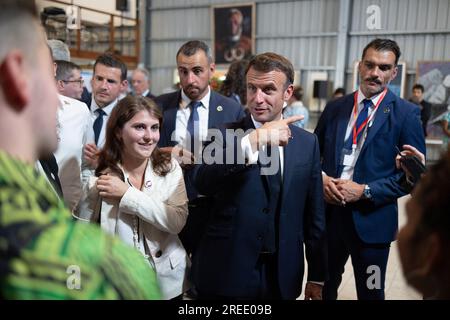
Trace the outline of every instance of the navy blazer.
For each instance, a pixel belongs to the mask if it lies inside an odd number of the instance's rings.
[[[208,128],[212,128],[217,127],[225,123],[229,123],[237,121],[244,117],[244,111],[240,104],[235,101],[216,92],[211,90],[209,109]],[[177,142],[171,140],[171,136],[176,127],[176,115],[179,108],[179,104],[181,100],[181,90],[175,92],[162,95],[155,98],[155,102],[159,105],[163,112],[163,122],[160,139],[158,145],[161,147],[176,146]]]
[[[372,125],[368,130],[367,136],[354,169],[353,181],[362,184],[368,184],[372,194],[372,201],[362,200],[348,205],[352,210],[355,228],[361,240],[366,243],[388,243],[395,240],[398,227],[397,198],[404,196],[407,192],[402,188],[402,172],[395,167],[396,147],[401,150],[404,144],[412,145],[425,154],[425,142],[420,119],[420,109],[415,105],[400,98],[389,90],[379,106]],[[319,140],[323,171],[329,176],[337,177],[340,158],[346,131],[354,103],[354,93],[331,102],[325,107],[315,130]],[[327,205],[327,213],[336,214],[341,208],[333,205]]]
[[[193,178],[198,189],[203,194],[214,197],[214,204],[211,218],[193,260],[192,279],[198,290],[205,294],[233,297],[255,297],[249,283],[263,245],[261,236],[265,231],[268,210],[272,210],[270,203],[269,177],[260,174],[260,165],[235,164],[200,164],[193,171]],[[304,269],[304,254],[303,243],[306,247],[306,256],[308,263],[308,281],[324,281],[326,274],[326,251],[324,245],[325,220],[321,169],[319,159],[319,146],[316,136],[291,124],[290,128],[293,137],[284,149],[284,160],[283,181],[280,195],[281,199],[278,215],[278,241],[277,245],[278,271],[278,278],[281,294],[284,299],[295,299],[301,294]],[[247,130],[255,128],[249,115],[239,122],[226,127]],[[236,149],[236,141],[227,146],[227,141],[216,138],[214,142],[215,148],[224,148],[224,158],[227,150]]]

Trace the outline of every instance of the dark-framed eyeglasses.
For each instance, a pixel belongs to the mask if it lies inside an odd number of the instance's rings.
[[[81,87],[84,83],[84,80],[83,79],[79,79],[77,80],[61,80],[62,82],[67,83],[78,83]]]

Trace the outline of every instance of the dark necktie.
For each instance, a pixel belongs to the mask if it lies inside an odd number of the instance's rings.
[[[187,125],[187,132],[189,133],[190,139],[190,150],[194,152],[194,141],[197,141],[199,138],[199,116],[198,111],[197,109],[203,104],[199,101],[190,101],[192,102],[188,105],[191,107],[191,112]]]
[[[99,108],[100,109],[95,110],[95,111],[98,115],[95,121],[94,122],[93,127],[95,138],[95,144],[97,145],[100,134],[103,124],[103,116],[107,115],[106,114],[103,110]]]
[[[355,126],[357,130],[366,119],[367,119],[368,115],[368,110],[372,105],[372,100],[368,99],[364,99],[363,102],[364,105],[357,118]],[[353,138],[353,127],[352,129],[349,137],[345,143],[345,148],[349,150],[352,148]],[[361,130],[357,137],[357,142],[358,142],[362,135],[364,131],[365,130]]]

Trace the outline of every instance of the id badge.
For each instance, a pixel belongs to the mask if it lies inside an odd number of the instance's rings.
[[[353,152],[349,155],[344,155],[343,164],[345,166],[353,166],[353,164],[355,160],[355,153]]]
[[[343,166],[352,166],[355,160],[355,149],[348,149],[344,148],[342,149],[341,162]]]
[[[348,164],[346,164],[349,158],[350,156],[351,158],[352,152],[354,150],[350,149],[343,148],[342,150],[341,159],[341,165],[345,166]]]

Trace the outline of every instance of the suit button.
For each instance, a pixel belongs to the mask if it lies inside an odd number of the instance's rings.
[[[155,255],[156,259],[157,258],[161,257],[162,253],[162,251],[160,250],[158,250]]]
[[[263,213],[267,214],[270,213],[270,209],[268,208],[264,208],[263,211]]]
[[[257,238],[259,241],[262,240],[262,236],[258,236]]]

